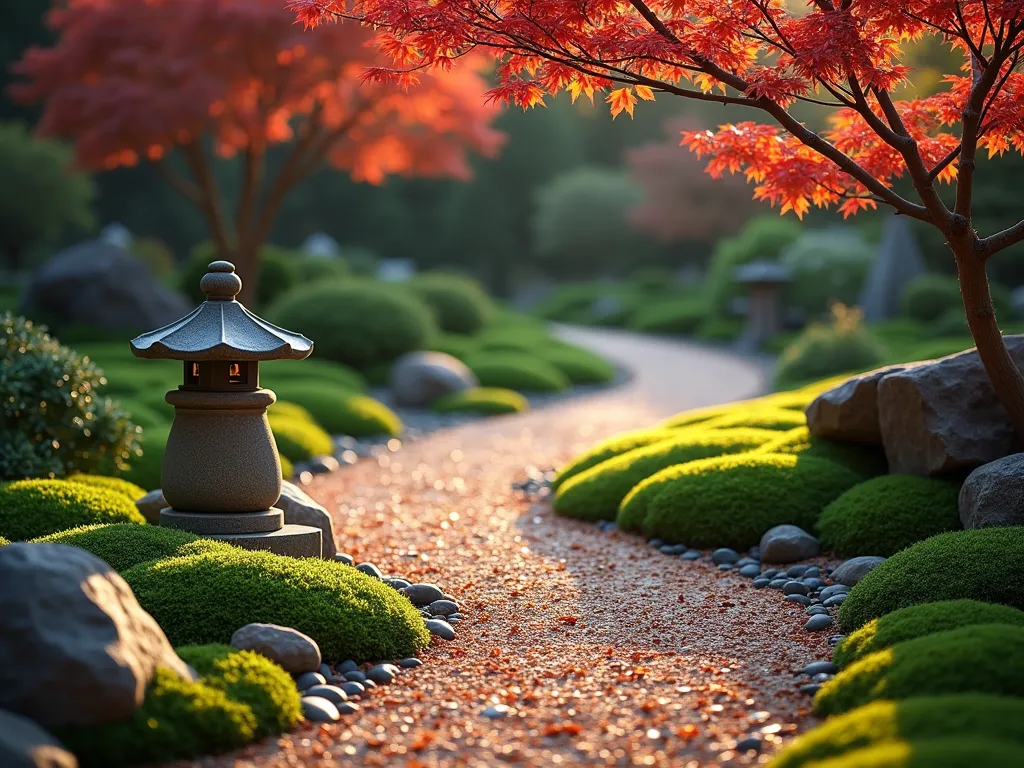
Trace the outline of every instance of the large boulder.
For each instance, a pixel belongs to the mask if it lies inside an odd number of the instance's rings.
[[[820,547],[818,540],[798,526],[787,524],[771,527],[762,537],[759,544],[760,558],[762,562],[774,564],[792,563],[819,555]]]
[[[192,309],[187,299],[164,286],[154,277],[149,266],[122,248],[109,242],[95,241],[76,245],[54,256],[34,273],[22,296],[20,309],[59,328],[68,325],[84,325],[106,330],[139,332],[162,326],[178,320]]]
[[[880,369],[852,378],[840,385],[819,395],[806,410],[807,426],[812,435],[826,439],[875,445],[882,445],[877,398],[878,384],[884,376],[903,370],[905,366],[893,366]]]
[[[281,495],[275,506],[283,511],[285,524],[305,526],[319,528],[322,532],[322,558],[328,560],[334,560],[337,549],[331,516],[324,507],[319,504],[296,485],[288,481],[283,481]]]
[[[140,607],[127,583],[102,560],[79,548],[55,544],[14,543],[0,549],[0,708],[25,716],[48,728],[95,725],[129,718],[140,705],[157,666],[167,668],[188,679],[194,679],[191,669],[178,657],[155,620]]]
[[[442,396],[479,386],[479,382],[471,370],[458,359],[445,353],[416,351],[404,354],[392,366],[390,376],[390,387],[395,404],[399,406],[418,408],[428,406]]]
[[[1005,410],[995,394],[976,350],[971,350],[887,374],[878,382],[878,409],[882,440],[892,473],[934,475],[974,468],[1024,449]],[[1005,342],[1017,366],[1024,366],[1024,336],[1006,336]]]
[[[4,768],[78,768],[78,762],[74,755],[67,751],[55,738],[32,721],[9,712],[0,711],[0,765]]]
[[[982,528],[992,526],[1024,526],[1024,453],[1018,453],[986,464],[976,469],[969,475],[961,488],[959,496],[959,508],[960,520],[966,529]]]
[[[886,560],[879,556],[858,556],[845,561],[831,573],[831,578],[835,583],[853,587],[858,583],[872,570]]]

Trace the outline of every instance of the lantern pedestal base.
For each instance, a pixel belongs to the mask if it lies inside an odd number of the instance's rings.
[[[320,558],[322,554],[322,531],[315,527],[283,524],[283,512],[277,508],[255,513],[207,513],[185,512],[165,507],[160,514],[160,526],[188,531],[197,535],[225,542],[244,549],[259,551],[268,551],[282,556]]]
[[[296,525],[284,525],[280,530],[266,533],[210,535],[208,537],[250,550],[267,551],[280,555],[299,558],[322,558],[322,531],[318,528]]]

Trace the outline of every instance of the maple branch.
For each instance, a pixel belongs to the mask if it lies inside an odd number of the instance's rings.
[[[996,253],[1020,242],[1024,240],[1024,220],[1023,220],[1010,227],[980,240],[978,250],[983,259],[987,259]]]
[[[169,163],[166,156],[163,156],[152,163],[155,169],[161,177],[170,187],[196,206],[201,206],[203,202],[203,191],[191,180],[177,172]]]
[[[681,42],[650,8],[641,0],[629,0],[630,3],[651,26],[657,32],[671,42],[678,44]]]
[[[957,158],[961,150],[961,146],[959,143],[928,173],[929,180],[934,181],[942,172],[946,168]]]

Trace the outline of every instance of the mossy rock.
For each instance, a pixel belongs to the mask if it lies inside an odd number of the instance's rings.
[[[0,487],[0,534],[12,541],[27,540],[83,525],[106,523],[123,523],[145,524],[145,519],[132,501],[122,494],[109,489],[61,480],[32,479],[13,482]]]
[[[336,389],[326,389],[315,383],[294,382],[289,384],[280,393],[284,399],[297,404],[306,410],[319,425],[331,435],[348,435],[354,437],[362,437],[382,435],[398,435],[402,430],[402,423],[399,417],[385,405],[364,394]],[[329,447],[325,452],[332,452]]]
[[[556,489],[573,477],[590,468],[621,454],[678,436],[679,430],[662,428],[658,428],[638,430],[619,434],[598,443],[588,450],[575,458],[561,469],[551,486]]]
[[[300,697],[292,677],[273,661],[255,652],[235,650],[228,645],[187,645],[176,649],[180,658],[197,671],[206,684],[224,691],[231,700],[246,704],[256,717],[256,736],[261,737],[289,730],[301,719]]]
[[[615,378],[616,368],[604,358],[586,349],[565,344],[554,344],[537,347],[534,354],[560,371],[574,385],[606,384]]]
[[[1024,572],[1007,564],[1024,562],[1024,527],[994,527],[940,534],[913,545],[890,557],[871,571],[851,591],[839,610],[838,619],[844,633],[850,633],[871,620],[908,606],[939,601],[966,599],[1002,604],[1024,609]]]
[[[959,483],[939,479],[904,475],[883,475],[864,482],[847,491],[824,510],[818,520],[817,529],[823,549],[833,551],[842,557],[869,555],[888,557],[913,544],[937,534],[961,528],[958,505]]]
[[[806,425],[780,433],[778,437],[756,449],[757,453],[776,453],[813,456],[829,460],[847,467],[867,479],[885,474],[888,470],[887,460],[883,451],[874,447],[847,443],[834,442],[811,435]]]
[[[153,615],[174,645],[217,643],[228,643],[235,630],[250,623],[268,623],[291,627],[314,638],[328,662],[349,658],[359,661],[399,658],[415,654],[428,644],[430,637],[421,616],[408,600],[384,583],[343,564],[315,559],[298,559],[232,548],[224,551],[173,558],[140,564],[123,574],[143,608]]]
[[[170,670],[158,668],[141,705],[130,718],[113,723],[55,730],[55,736],[78,757],[80,768],[122,768],[189,758],[229,751],[246,745],[257,738],[258,721],[251,708],[242,702],[232,700],[223,689],[200,680],[196,682],[186,681]]]
[[[701,426],[707,429],[730,429],[740,427],[758,428],[779,431],[787,431],[797,427],[806,425],[806,417],[803,412],[788,409],[762,406],[740,409],[714,417],[702,422]]]
[[[859,659],[845,668],[821,687],[814,700],[814,712],[820,716],[840,714],[879,699],[898,700],[921,696],[969,693],[1024,697],[1024,626],[978,625],[930,634],[903,642]]]
[[[817,761],[849,753],[884,742],[897,741],[919,742],[947,737],[954,739],[972,738],[1011,742],[1024,745],[1024,729],[1020,725],[1024,717],[1024,700],[1007,697],[969,694],[912,698],[898,701],[876,701],[830,719],[813,730],[801,736],[777,754],[770,764],[770,768],[805,768]]]
[[[507,389],[492,387],[476,387],[446,395],[431,403],[431,408],[437,413],[474,413],[488,415],[497,415],[524,412],[530,408],[527,399],[517,392]]]
[[[97,556],[119,573],[145,562],[173,557],[221,551],[231,545],[210,539],[202,538],[184,531],[152,525],[118,524],[80,526],[34,539],[33,543],[51,543],[79,547]]]
[[[149,491],[162,487],[162,463],[170,431],[170,425],[163,428],[144,430],[139,441],[139,449],[141,455],[132,456],[128,461],[129,468],[123,475],[124,479]]]
[[[621,454],[579,473],[560,486],[554,500],[555,512],[567,516],[590,520],[615,520],[621,502],[630,490],[645,479],[667,467],[706,458],[747,451],[762,444],[772,437],[773,431],[753,429],[714,430],[681,430],[676,437]]]
[[[279,453],[293,462],[303,462],[318,456],[333,454],[334,445],[331,436],[313,421],[286,415],[270,413],[268,419]]]
[[[84,474],[75,474],[68,477],[68,481],[106,489],[120,494],[134,502],[145,495],[146,491],[139,486],[121,478]]]
[[[790,523],[810,531],[824,507],[861,479],[851,470],[824,459],[786,454],[745,454],[693,462],[678,469],[680,474],[649,501],[643,527],[644,532],[671,542],[684,542],[693,547],[729,547],[745,549],[758,544],[763,534],[774,526]]]
[[[1020,765],[1024,759],[1024,751],[1018,743],[965,736],[955,739],[936,739],[911,742],[897,741],[883,742],[836,757],[813,761],[806,764],[808,768],[965,768],[1004,768],[1011,765]]]
[[[570,387],[570,381],[560,370],[550,363],[532,354],[521,352],[505,352],[494,351],[476,353],[466,359],[465,363],[475,374],[481,386],[511,389],[520,392],[552,393],[562,391]]]
[[[1024,626],[1024,612],[1013,607],[971,600],[952,600],[916,605],[901,609],[872,620],[847,636],[836,647],[833,654],[833,663],[842,668],[872,653],[886,649],[898,643],[936,633],[968,626],[991,624]]]

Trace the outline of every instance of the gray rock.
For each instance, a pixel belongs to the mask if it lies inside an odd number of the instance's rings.
[[[818,566],[810,566],[803,572],[803,579],[820,578],[822,575],[821,568]]]
[[[694,550],[689,550],[680,555],[680,559],[687,561],[694,561],[699,560],[702,556],[701,552]]]
[[[337,553],[334,558],[336,562],[339,562],[345,565],[354,566],[354,560],[351,555],[343,553]]]
[[[769,563],[785,563],[816,556],[820,549],[818,541],[815,537],[795,525],[779,525],[768,530],[763,536],[760,542],[760,549],[762,562]]]
[[[764,578],[758,578],[754,580],[752,586],[756,589],[763,589],[769,586],[770,582],[770,579]]]
[[[128,584],[103,561],[82,549],[56,544],[13,543],[0,548],[0,708],[29,718],[46,728],[95,725],[129,718],[142,702],[157,667],[164,667],[187,679],[194,679],[194,673],[175,653],[159,625],[139,605]]]
[[[336,705],[329,700],[325,698],[317,696],[303,696],[300,701],[303,715],[307,720],[314,722],[334,722],[340,719],[340,714]]]
[[[354,670],[342,674],[346,681],[352,682],[365,683],[368,678],[364,672],[360,670]]]
[[[791,580],[787,578],[775,578],[770,581],[768,586],[772,589],[782,590]]]
[[[854,586],[858,583],[872,570],[883,562],[886,558],[875,556],[859,556],[846,561],[833,571],[831,575],[832,580],[839,585],[850,587]],[[823,589],[822,599],[827,599],[825,592],[830,589],[835,591],[834,586]]]
[[[404,579],[400,578],[393,578],[385,580],[387,584],[393,588],[397,590],[401,590],[406,588],[410,586],[410,582]]]
[[[281,495],[275,506],[283,511],[285,524],[315,527],[321,529],[322,551],[323,560],[336,560],[337,550],[335,536],[331,517],[327,510],[296,485],[288,481],[283,481]]]
[[[718,570],[723,571],[728,571],[734,569],[734,565],[730,563],[723,563],[718,565]]]
[[[647,543],[649,547],[655,548],[659,548],[664,545],[664,541],[658,538],[650,539]]]
[[[416,668],[422,666],[423,662],[419,658],[411,657],[409,658],[403,659],[398,662],[398,666],[402,668]]]
[[[338,666],[337,670],[339,674],[343,675],[348,672],[355,671],[359,669],[359,665],[353,660],[349,659],[342,662],[341,666]]]
[[[830,646],[835,646],[842,642],[845,638],[845,635],[836,635],[828,637],[828,642]]]
[[[375,564],[367,562],[368,563],[361,563],[355,566],[357,570],[367,575],[377,579],[383,579],[383,574]]]
[[[349,715],[360,711],[359,705],[349,701],[336,705],[336,706],[340,715]]]
[[[804,576],[809,568],[809,566],[801,564],[793,565],[786,569],[786,575],[795,578],[800,578]]]
[[[741,567],[739,571],[740,575],[750,578],[754,578],[760,575],[761,569],[759,565],[755,564],[749,564]]]
[[[304,691],[304,697],[317,697],[326,699],[336,705],[343,703],[348,700],[348,696],[346,692],[338,686],[330,685],[316,685],[309,688]]]
[[[828,610],[822,605],[808,605],[805,610],[805,614],[809,616],[818,615],[828,615]]]
[[[98,241],[78,244],[59,253],[44,264],[33,274],[21,297],[20,311],[31,316],[45,316],[50,324],[58,330],[63,326],[89,326],[109,331],[140,332],[172,323],[190,312],[193,308],[187,298],[167,288],[155,277],[147,264],[120,247]]]
[[[328,679],[334,675],[329,665],[325,663],[321,663],[317,671],[326,678]]]
[[[459,613],[459,606],[455,602],[443,599],[432,602],[426,609],[433,615],[438,615],[444,617]]]
[[[833,625],[833,621],[832,617],[826,614],[818,614],[820,615],[811,616],[804,625],[805,629],[812,632],[824,631]]]
[[[799,604],[803,606],[810,606],[812,602],[810,598],[801,594],[789,594],[784,597],[785,601]]]
[[[842,384],[819,395],[806,410],[808,429],[812,435],[827,439],[881,446],[882,440],[877,396],[879,382],[887,375],[901,371],[906,366],[893,366],[872,371],[850,379]]]
[[[809,587],[805,584],[799,581],[788,581],[783,588],[783,593],[786,595],[791,595],[795,594],[800,595],[808,595],[810,591]]]
[[[304,691],[314,686],[327,684],[326,678],[317,672],[306,672],[297,676],[295,680],[296,686],[300,691]]]
[[[815,661],[805,666],[799,673],[812,676],[820,673],[835,674],[838,670],[837,666],[831,661]]]
[[[728,548],[719,548],[714,551],[711,556],[712,562],[717,565],[728,564],[732,564],[736,562],[740,559],[740,555],[735,550]]]
[[[328,455],[324,455],[315,457],[308,462],[306,466],[313,475],[328,474],[337,471],[340,467],[338,460],[332,456]]]
[[[959,510],[961,523],[967,529],[1024,525],[1024,453],[1018,453],[986,464],[972,471],[961,488],[959,496]]]
[[[444,599],[444,594],[440,588],[433,584],[427,583],[417,583],[405,588],[404,592],[413,604],[419,607],[425,607],[438,600]]]
[[[454,630],[450,624],[445,621],[434,619],[430,619],[425,622],[427,628],[432,635],[439,637],[445,640],[454,640],[455,636]]]
[[[885,375],[878,384],[878,406],[882,438],[891,473],[934,475],[973,468],[1020,451],[1023,447],[1005,410],[996,396],[975,349]],[[1020,368],[1024,362],[1024,336],[1005,336],[1004,341],[1015,364]]]
[[[392,365],[389,384],[394,403],[401,407],[421,408],[428,406],[443,396],[479,386],[479,381],[469,367],[453,356],[440,352],[418,351],[404,354]]]
[[[170,506],[164,497],[160,488],[147,493],[145,496],[135,501],[136,506],[148,523],[154,525],[159,525],[161,510]]]
[[[363,696],[366,692],[366,686],[361,683],[352,681],[347,681],[338,685],[348,696]]]
[[[375,666],[366,672],[366,677],[375,683],[380,684],[389,684],[393,681],[398,670],[394,665],[386,664],[381,664]]]
[[[847,597],[847,594],[843,593],[839,593],[829,597],[822,602],[825,607],[835,607],[841,605]]]
[[[811,697],[815,696],[820,689],[822,685],[810,683],[810,684],[801,685],[798,690],[802,693]]]
[[[242,650],[251,650],[273,660],[288,672],[294,675],[318,671],[322,661],[319,647],[313,639],[295,629],[269,624],[252,623],[239,629],[231,636],[230,646]]]
[[[752,736],[743,739],[738,742],[735,747],[735,751],[742,753],[752,752],[760,752],[762,748],[763,744],[760,738]]]
[[[833,678],[836,675],[829,673],[823,673],[814,674],[812,678],[812,683],[822,684]]]
[[[805,577],[800,580],[806,585],[807,585],[812,592],[822,589],[825,585],[824,579],[816,578],[809,578]]]
[[[499,719],[508,716],[512,710],[508,705],[502,704],[498,704],[496,705],[490,706],[483,710],[481,714],[488,719]]]
[[[65,749],[57,739],[30,720],[8,712],[0,711],[0,766],[7,768],[78,768],[78,762],[74,755]]]

